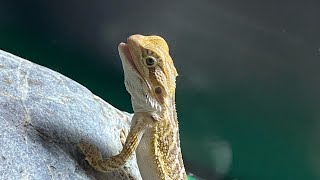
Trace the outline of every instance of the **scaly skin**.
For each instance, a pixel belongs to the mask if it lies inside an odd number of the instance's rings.
[[[100,152],[93,146],[84,143],[80,144],[80,148],[86,156],[87,160],[92,167],[101,172],[108,172],[123,166],[136,151],[138,164],[143,180],[186,180],[187,176],[185,170],[180,147],[179,130],[176,112],[175,101],[175,82],[177,73],[172,60],[169,54],[169,48],[165,40],[158,36],[151,36],[133,35],[128,38],[127,43],[120,43],[118,49],[122,61],[125,77],[125,85],[128,92],[130,93],[134,114],[130,131],[127,137],[122,150],[118,155],[103,160]]]

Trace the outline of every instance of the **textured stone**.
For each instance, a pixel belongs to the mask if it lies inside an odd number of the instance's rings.
[[[74,81],[54,71],[8,53],[0,50],[0,179],[113,179],[141,179],[136,162],[135,157],[123,168],[107,174],[99,173],[91,168],[85,160],[77,145],[81,139],[96,145],[102,151],[104,156],[110,156],[119,153],[122,147],[120,140],[120,132],[122,128],[129,128],[132,115],[120,111],[93,94],[86,88]]]

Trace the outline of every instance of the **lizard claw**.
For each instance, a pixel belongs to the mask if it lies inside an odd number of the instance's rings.
[[[102,160],[102,156],[100,151],[98,150],[96,146],[86,142],[82,140],[81,140],[78,146],[82,152],[85,156],[87,158],[85,158],[91,166],[97,164],[97,161]]]

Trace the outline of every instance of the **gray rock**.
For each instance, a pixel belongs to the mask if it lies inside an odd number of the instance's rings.
[[[86,88],[74,81],[54,71],[8,53],[0,50],[0,179],[39,179],[43,180],[50,179],[141,179],[141,177],[134,157],[125,167],[113,172],[106,174],[100,173],[91,168],[85,160],[77,145],[81,139],[96,145],[102,151],[104,156],[111,156],[119,153],[122,148],[120,140],[120,131],[124,128],[129,128],[132,115],[120,111],[93,94]]]

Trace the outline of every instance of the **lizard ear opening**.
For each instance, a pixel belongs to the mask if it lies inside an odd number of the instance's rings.
[[[161,94],[162,92],[161,86],[160,88],[159,86],[155,88],[155,93],[157,94]]]

